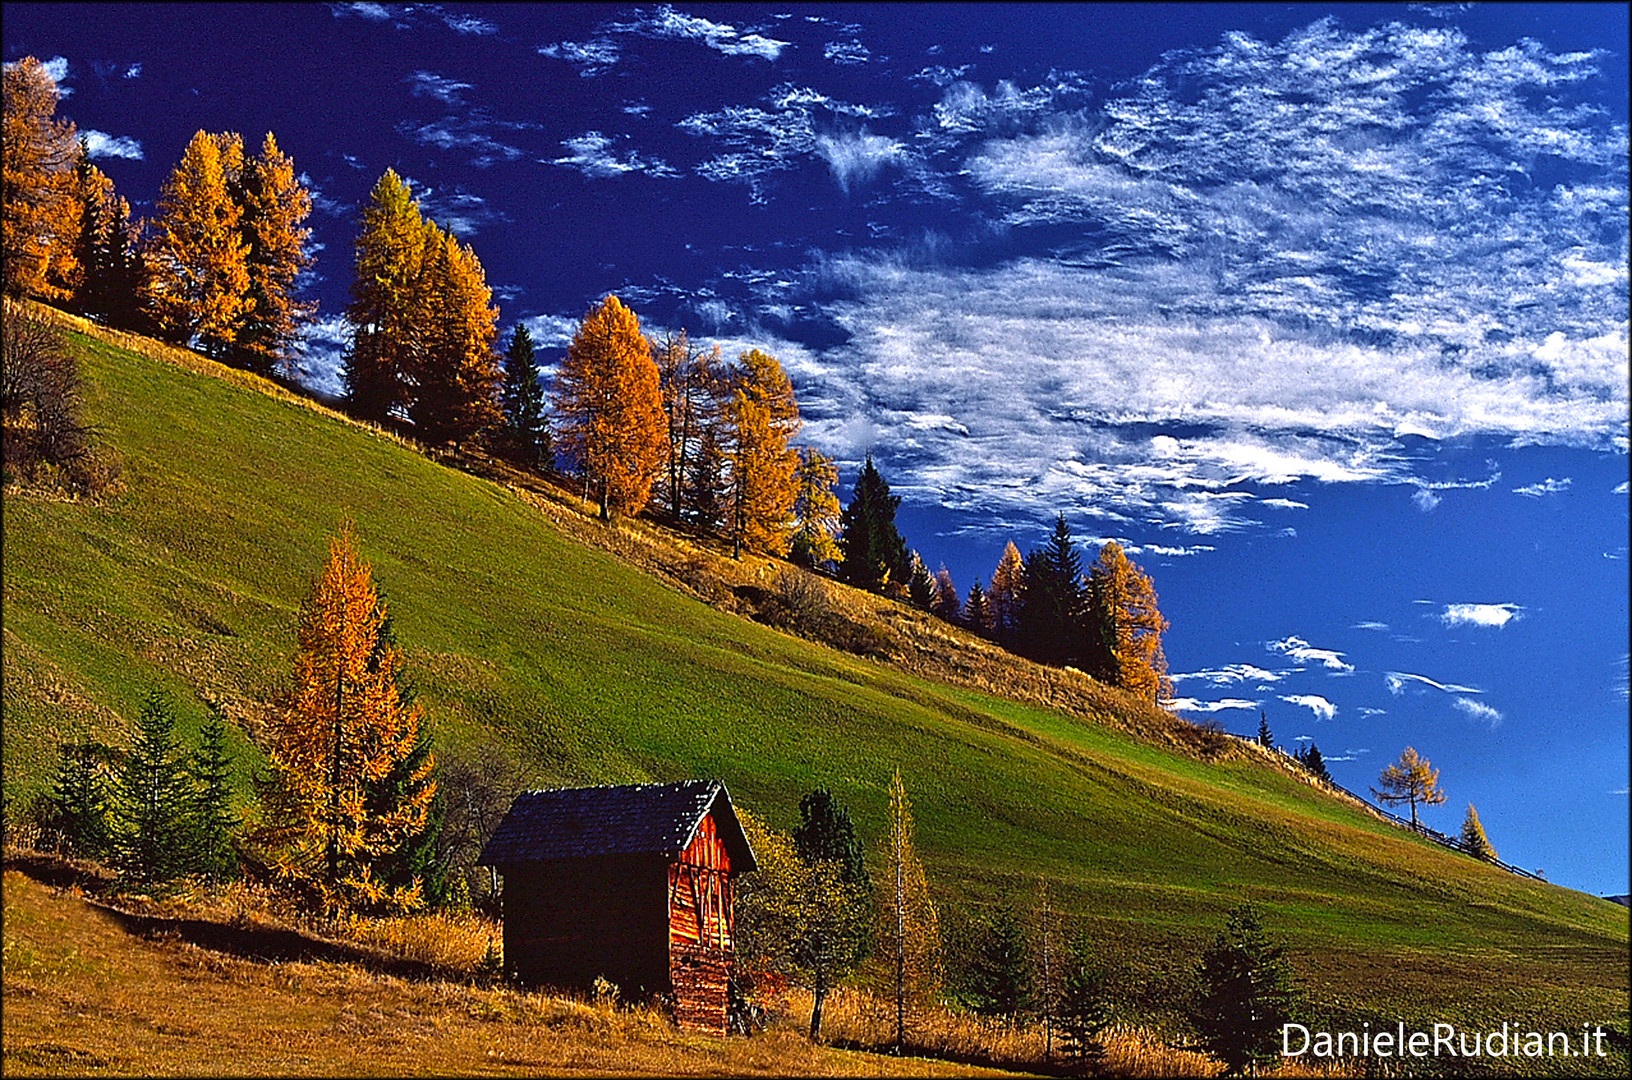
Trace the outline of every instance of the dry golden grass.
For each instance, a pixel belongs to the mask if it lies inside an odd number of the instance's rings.
[[[5,1075],[581,1075],[993,1075],[997,1072],[923,1059],[901,1060],[813,1045],[784,1023],[752,1038],[719,1038],[679,1033],[666,1018],[649,1009],[625,1009],[563,997],[431,980],[415,981],[375,974],[341,962],[264,962],[199,947],[173,935],[134,936],[116,914],[95,906],[74,888],[52,889],[12,869],[4,875],[3,1062]]]
[[[346,936],[356,942],[376,948],[402,958],[453,971],[468,973],[477,969],[490,947],[497,949],[503,940],[502,927],[496,922],[478,915],[440,912],[393,918],[355,918],[346,925]]]
[[[1071,1068],[1062,1054],[1056,1031],[1053,1058],[1048,1056],[1048,1037],[1041,1023],[1025,1022],[1014,1024],[944,1008],[916,1008],[908,1015],[907,1044],[910,1053],[1018,1070]],[[1220,1075],[1223,1067],[1205,1054],[1177,1047],[1154,1032],[1117,1024],[1103,1035],[1104,1056],[1093,1069],[1096,1074],[1129,1077],[1208,1077]],[[895,1034],[894,1004],[865,991],[843,988],[831,992],[824,1006],[823,1039],[833,1044],[880,1049],[893,1046]],[[1279,1077],[1340,1077],[1360,1074],[1350,1062],[1328,1062],[1315,1069],[1290,1061],[1265,1075]],[[795,988],[782,994],[774,1006],[787,1023],[808,1022],[812,1000],[811,991]]]

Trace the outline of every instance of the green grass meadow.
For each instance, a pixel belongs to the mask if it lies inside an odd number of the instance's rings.
[[[1318,1001],[1340,1013],[1397,1020],[1627,1025],[1628,910],[1581,893],[1513,876],[1412,837],[1247,756],[1210,765],[1060,713],[921,680],[882,663],[840,653],[717,610],[562,534],[542,512],[494,484],[437,464],[392,439],[252,385],[125,350],[92,333],[73,335],[87,382],[88,417],[121,458],[124,490],[99,504],[7,491],[4,510],[4,781],[8,799],[24,801],[48,784],[58,740],[85,729],[121,744],[141,697],[153,686],[169,690],[189,736],[213,700],[234,720],[243,791],[260,754],[254,741],[289,670],[298,608],[341,522],[349,518],[388,602],[412,680],[441,747],[454,754],[497,743],[540,785],[722,777],[738,802],[781,829],[792,826],[799,796],[818,784],[832,789],[870,839],[882,833],[891,771],[899,767],[912,800],[932,888],[950,911],[969,911],[1008,895],[1025,904],[1044,874],[1058,902],[1132,969],[1172,983],[1240,900],[1258,900]]]

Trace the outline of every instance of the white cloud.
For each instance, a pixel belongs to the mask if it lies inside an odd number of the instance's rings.
[[[1514,494],[1534,498],[1538,498],[1567,491],[1572,486],[1572,481],[1569,477],[1560,480],[1549,477],[1543,481],[1534,484],[1512,489]]]
[[[896,140],[864,131],[858,134],[816,137],[815,152],[827,162],[835,180],[844,191],[849,192],[853,183],[872,180],[884,167],[898,160],[904,151],[903,145]]]
[[[1309,509],[1309,504],[1285,498],[1260,499],[1258,505],[1266,507],[1281,509]]]
[[[133,137],[123,136],[115,136],[93,129],[86,128],[80,130],[80,134],[85,140],[88,155],[92,158],[120,158],[134,160],[143,160],[144,153],[141,143]]]
[[[1522,618],[1523,606],[1514,603],[1492,604],[1456,603],[1447,605],[1439,618],[1447,627],[1470,626],[1501,628],[1514,618]]]
[[[957,169],[987,200],[979,208],[1016,232],[1044,226],[1095,239],[1064,260],[1012,258],[962,269],[932,250],[909,257],[869,251],[820,259],[809,269],[810,290],[849,340],[831,350],[825,378],[802,391],[832,411],[861,410],[885,443],[904,442],[893,476],[933,461],[937,482],[904,477],[955,509],[988,494],[994,516],[1047,515],[1060,504],[1094,505],[1110,519],[1168,526],[1199,535],[1255,527],[1258,501],[1224,499],[1243,486],[1313,479],[1323,483],[1413,483],[1418,507],[1433,510],[1450,486],[1422,481],[1399,440],[1478,437],[1615,449],[1627,444],[1628,324],[1625,282],[1601,269],[1625,265],[1626,133],[1605,114],[1557,101],[1556,89],[1590,78],[1602,59],[1552,54],[1533,44],[1490,53],[1449,28],[1428,33],[1394,23],[1353,32],[1323,20],[1272,43],[1232,34],[1214,48],[1171,53],[1116,99],[1093,100],[1073,77],[983,87],[943,68],[919,73],[942,97],[918,125],[903,172],[932,160]],[[756,183],[782,155],[765,133],[709,163],[704,175]],[[1544,153],[1560,165],[1560,182],[1530,186],[1491,178],[1491,162],[1527,162]],[[950,412],[969,434],[905,431],[900,417]],[[1183,424],[1174,454],[1153,453],[1147,425]]]
[[[462,91],[472,89],[472,84],[460,82],[425,70],[418,70],[403,80],[411,84],[411,93],[417,96],[429,96],[450,105],[463,104]]]
[[[1318,720],[1331,720],[1335,715],[1337,707],[1323,696],[1317,695],[1304,694],[1302,695],[1284,695],[1279,699],[1294,705],[1310,708]]]
[[[1362,621],[1352,628],[1369,630],[1382,632],[1386,632],[1389,628],[1388,624],[1377,621]]]
[[[1484,692],[1477,688],[1452,684],[1444,684],[1418,674],[1399,672],[1386,672],[1385,682],[1391,694],[1399,696],[1407,689],[1407,684],[1411,682],[1419,683],[1444,692],[1456,694],[1478,694]]]
[[[863,64],[872,59],[870,51],[858,39],[844,42],[830,42],[824,48],[824,58],[838,65],[847,66]]]
[[[696,41],[727,55],[756,56],[774,62],[791,43],[770,38],[754,32],[740,32],[734,26],[679,12],[668,5],[662,5],[652,14],[641,13],[633,23],[614,24],[613,29],[654,37]]]
[[[1164,703],[1165,707],[1174,712],[1211,713],[1228,710],[1251,710],[1259,707],[1257,702],[1243,699],[1225,699],[1217,701],[1202,701],[1192,698],[1178,698]]]
[[[1173,674],[1171,678],[1175,683],[1193,679],[1201,680],[1220,686],[1249,682],[1258,683],[1272,683],[1285,678],[1288,673],[1271,671],[1251,664],[1231,664],[1215,670]]]
[[[679,173],[662,160],[644,158],[634,150],[624,150],[621,155],[613,151],[614,140],[598,131],[589,131],[561,142],[570,153],[561,157],[550,159],[547,163],[573,168],[592,178],[603,178],[633,173],[659,177],[675,177]]]
[[[1499,724],[1503,718],[1502,713],[1492,707],[1465,697],[1458,697],[1452,703],[1454,707],[1476,720],[1488,723],[1493,728]]]
[[[1312,647],[1306,640],[1296,636],[1290,636],[1282,640],[1267,643],[1266,647],[1269,651],[1282,653],[1294,659],[1302,661],[1318,662],[1327,669],[1339,672],[1354,672],[1355,666],[1343,660],[1344,653],[1337,651]]]
[[[593,77],[604,74],[616,64],[621,54],[621,48],[615,41],[603,38],[587,42],[575,42],[563,41],[542,46],[537,50],[541,55],[568,61],[577,65],[581,77]]]
[[[492,126],[492,122],[477,113],[466,111],[457,111],[437,120],[416,127],[407,120],[398,124],[398,131],[417,142],[445,151],[463,151],[471,154],[470,165],[484,169],[499,160],[512,161],[522,157],[522,150],[494,138],[480,129]]]

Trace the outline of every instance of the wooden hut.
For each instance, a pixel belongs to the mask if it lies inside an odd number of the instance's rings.
[[[613,982],[626,997],[671,996],[680,1026],[723,1033],[726,1028],[727,984],[733,967],[732,876],[755,868],[754,857],[722,781],[696,780],[673,783],[544,790],[520,794],[482,852],[479,863],[497,867],[504,877],[504,955],[507,974],[523,984],[588,989],[599,976]]]

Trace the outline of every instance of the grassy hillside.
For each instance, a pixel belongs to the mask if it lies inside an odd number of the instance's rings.
[[[7,798],[24,799],[47,782],[57,738],[86,726],[120,743],[141,695],[154,685],[171,690],[190,729],[215,700],[237,724],[236,747],[247,767],[292,653],[296,611],[342,519],[349,518],[390,602],[411,675],[440,742],[454,754],[496,743],[539,785],[721,776],[738,801],[785,829],[802,792],[830,786],[870,837],[882,832],[889,775],[899,766],[913,800],[933,888],[951,907],[978,905],[1047,874],[1057,895],[1151,986],[1182,967],[1240,899],[1260,900],[1320,999],[1389,1019],[1545,1019],[1566,1028],[1627,1017],[1627,911],[1581,893],[1515,877],[1412,838],[1243,751],[1211,763],[1130,734],[1139,707],[1105,691],[1106,723],[940,681],[832,649],[741,619],[573,537],[602,527],[452,468],[258,381],[197,359],[85,328],[70,338],[83,357],[90,417],[121,456],[125,490],[97,504],[7,491],[4,519],[4,761]]]

